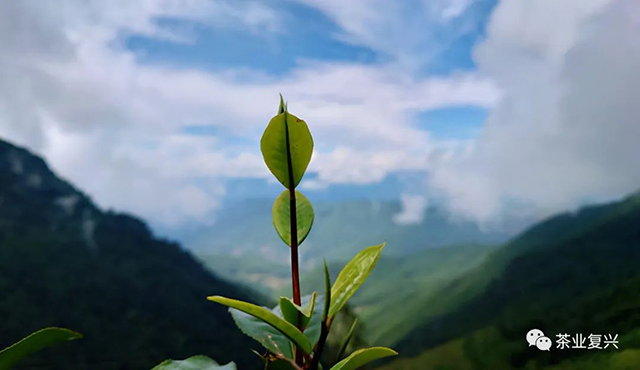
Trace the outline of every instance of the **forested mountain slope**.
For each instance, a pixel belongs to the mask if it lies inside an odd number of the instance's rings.
[[[53,173],[42,159],[19,147],[0,140],[0,347],[7,346],[35,330],[47,326],[64,326],[85,334],[83,339],[45,350],[20,364],[23,369],[148,369],[167,358],[183,358],[196,354],[208,355],[223,363],[234,359],[243,370],[260,367],[248,349],[256,346],[251,340],[238,331],[226,309],[205,299],[207,295],[216,294],[252,301],[251,293],[212,275],[188,253],[175,243],[155,238],[143,221],[129,215],[103,211],[94,205],[89,198]]]
[[[420,324],[395,346],[405,355],[422,355],[409,362],[399,362],[396,368],[436,368],[426,364],[445,364],[448,359],[458,359],[443,368],[485,368],[477,355],[486,352],[485,359],[494,359],[493,368],[508,368],[521,367],[531,362],[539,365],[572,367],[575,362],[586,368],[590,363],[601,364],[611,359],[594,359],[581,357],[593,354],[576,351],[553,351],[545,353],[527,348],[524,336],[529,329],[537,327],[553,336],[560,332],[579,333],[619,333],[631,357],[640,346],[637,333],[640,329],[640,295],[637,286],[640,276],[640,194],[634,194],[619,202],[585,208],[576,213],[559,215],[534,226],[488,256],[484,263],[441,288],[434,303],[445,308],[441,314]]]

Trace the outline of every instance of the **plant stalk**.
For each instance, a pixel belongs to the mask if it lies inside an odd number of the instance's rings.
[[[290,218],[291,234],[291,259],[292,275],[293,297],[293,302],[301,307],[301,298],[299,272],[298,242],[297,234],[296,201],[295,190],[290,189],[290,206],[291,214]]]
[[[297,215],[296,198],[294,180],[293,168],[291,156],[289,132],[287,118],[287,111],[284,112],[285,124],[285,132],[287,156],[289,190],[290,206],[290,222],[291,244],[291,258],[292,280],[293,300],[296,305],[301,306],[301,295],[299,269],[298,243],[297,226]],[[301,349],[296,346],[295,355],[295,361],[297,365],[303,367],[304,361]],[[298,317],[297,327],[302,331],[300,314]]]
[[[321,355],[323,351],[329,332],[331,324],[331,322],[328,318],[327,320],[321,323],[321,333],[317,344],[315,349],[314,354],[313,360],[310,367],[311,370],[317,370],[319,366]]]

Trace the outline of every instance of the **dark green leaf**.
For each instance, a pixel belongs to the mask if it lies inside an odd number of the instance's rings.
[[[331,370],[354,370],[372,361],[382,358],[397,355],[397,352],[391,349],[383,347],[374,347],[370,348],[357,350],[348,357],[332,367]]]
[[[306,353],[309,354],[312,350],[310,342],[304,334],[293,325],[288,322],[274,313],[265,308],[250,303],[218,296],[210,296],[207,299],[227,306],[239,310],[257,318],[267,323],[279,331]]]
[[[49,327],[33,333],[16,343],[0,351],[0,370],[4,370],[12,368],[18,361],[27,356],[42,349],[59,342],[82,338],[82,334],[63,328]]]
[[[288,358],[293,358],[292,345],[288,338],[278,330],[269,324],[255,317],[241,311],[234,309],[230,309],[230,312],[238,328],[245,334],[256,340],[266,349],[276,354],[280,354]]]
[[[289,361],[281,359],[277,359],[273,360],[270,360],[265,363],[265,370],[295,370],[295,368]]]
[[[291,246],[291,233],[290,218],[291,212],[289,190],[285,190],[275,200],[272,210],[272,217],[274,226],[278,234],[287,245]],[[297,235],[299,246],[304,241],[312,227],[314,219],[314,212],[311,204],[307,198],[297,190],[296,193]]]
[[[261,140],[261,149],[266,165],[273,174],[287,189],[296,187],[302,178],[311,159],[313,148],[313,140],[307,125],[304,121],[286,111],[285,105],[285,112],[277,115],[270,122],[265,130]],[[293,184],[289,185],[289,157],[291,162]]]
[[[156,366],[151,370],[237,370],[236,365],[232,362],[225,365],[220,365],[215,361],[205,356],[197,355],[184,360],[167,360]]]
[[[386,243],[369,247],[358,253],[342,270],[338,276],[331,290],[331,302],[329,312],[329,317],[334,317],[337,312],[345,305],[349,298],[353,295],[366,279],[374,268]]]

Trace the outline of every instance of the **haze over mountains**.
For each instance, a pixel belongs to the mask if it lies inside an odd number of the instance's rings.
[[[508,228],[482,230],[475,222],[455,218],[442,207],[428,207],[421,221],[411,224],[397,222],[396,216],[402,212],[402,204],[398,201],[363,200],[351,200],[314,202],[315,219],[312,230],[300,249],[303,269],[308,271],[320,265],[323,258],[331,262],[344,263],[363,248],[386,240],[385,257],[397,257],[406,256],[430,248],[457,245],[495,245],[507,240],[519,226],[515,221]],[[231,279],[258,284],[276,290],[288,284],[289,262],[289,250],[276,233],[271,222],[271,210],[274,199],[248,199],[230,204],[218,212],[220,216],[213,225],[185,239],[184,244],[204,260],[218,273]]]

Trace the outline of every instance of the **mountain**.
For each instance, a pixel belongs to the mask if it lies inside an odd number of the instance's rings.
[[[413,323],[405,318],[410,317],[418,321],[425,321],[435,313],[429,307],[436,307],[430,304],[434,294],[438,293],[438,289],[479,265],[496,247],[481,245],[461,245],[455,246],[431,248],[405,256],[381,257],[376,267],[366,282],[352,298],[350,304],[365,327],[362,334],[369,342],[381,345],[392,345],[411,331]],[[320,268],[303,275],[302,290],[321,287],[323,274]],[[329,265],[334,281],[342,267],[343,263],[333,263]],[[390,315],[389,312],[403,312],[403,315]]]
[[[403,355],[416,357],[391,362],[385,369],[458,369],[545,368],[568,369],[635,368],[631,365],[640,358],[640,194],[634,194],[618,202],[585,208],[577,212],[558,215],[534,226],[493,252],[479,265],[440,287],[434,297],[433,303],[441,307],[441,313],[422,321],[414,321],[414,330],[394,345]],[[619,333],[621,352],[603,351],[598,353],[576,350],[542,352],[527,347],[524,336],[531,328],[539,328],[553,338],[559,333],[585,333]]]
[[[42,159],[19,147],[0,141],[0,316],[0,349],[45,326],[64,326],[85,334],[83,339],[45,350],[21,363],[22,369],[148,369],[169,357],[179,359],[198,354],[208,355],[222,363],[235,360],[242,369],[258,368],[258,363],[248,350],[257,346],[237,329],[226,309],[206,301],[205,296],[215,294],[255,301],[257,297],[246,289],[227,282],[213,275],[176,243],[155,238],[144,222],[132,216],[98,209],[88,197],[54,174]]]
[[[346,261],[364,247],[386,241],[385,256],[399,256],[406,255],[428,248],[448,245],[471,244],[496,244],[506,240],[513,234],[505,231],[484,231],[475,223],[463,220],[456,220],[445,210],[433,207],[426,210],[423,220],[416,224],[402,224],[394,222],[394,216],[402,211],[401,203],[397,201],[352,200],[336,202],[314,202],[315,218],[313,228],[300,250],[303,260],[318,265],[324,257],[331,261]],[[233,203],[220,210],[219,214],[224,216],[211,226],[183,242],[186,246],[200,255],[222,255],[255,258],[274,261],[288,261],[288,249],[279,238],[272,225],[271,212],[273,200],[255,199]]]

